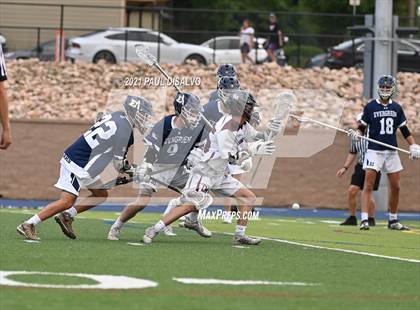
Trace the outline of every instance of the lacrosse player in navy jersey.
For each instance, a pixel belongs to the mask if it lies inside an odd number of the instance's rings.
[[[182,190],[187,182],[189,173],[186,167],[186,159],[192,149],[200,143],[204,124],[200,121],[201,117],[202,109],[199,98],[195,95],[190,93],[177,93],[173,103],[175,114],[166,116],[156,123],[149,134],[145,138],[145,142],[148,147],[147,151],[144,157],[144,161],[137,169],[141,170],[138,182],[140,183],[139,196],[137,200],[126,207],[111,228],[108,234],[108,240],[119,240],[120,231],[125,223],[146,207],[152,195],[158,191],[159,187],[167,187],[169,185]],[[194,230],[203,237],[211,237],[211,232],[201,225],[199,221],[195,220],[185,224],[185,227]]]
[[[362,119],[357,131],[353,130],[349,130],[349,136],[354,140],[360,139],[360,135],[368,129],[368,136],[375,140],[397,147],[397,139],[396,134],[398,128],[403,136],[410,146],[410,159],[414,160],[420,158],[420,146],[416,144],[414,139],[407,126],[407,121],[402,107],[396,102],[392,100],[392,96],[396,93],[396,82],[395,78],[389,75],[380,76],[378,83],[378,92],[379,98],[370,101],[364,108]],[[364,188],[362,195],[362,209],[360,230],[369,230],[368,215],[368,211],[372,206],[372,194],[377,174],[381,171],[388,176],[390,192],[389,199],[389,215],[388,228],[392,230],[410,230],[407,226],[401,224],[398,220],[397,216],[400,186],[400,173],[403,169],[399,156],[397,151],[383,146],[373,142],[369,142],[363,165],[363,169],[366,171]]]
[[[146,229],[143,238],[143,243],[151,243],[155,236],[164,231],[165,227],[186,214],[190,213],[189,217],[193,216],[197,219],[199,210],[207,208],[212,203],[213,199],[210,192],[224,196],[236,198],[240,202],[238,209],[242,215],[238,218],[234,240],[234,244],[258,245],[262,239],[248,237],[245,233],[248,220],[244,212],[250,212],[256,198],[254,193],[232,176],[229,170],[229,164],[239,165],[244,171],[249,171],[252,166],[252,155],[269,155],[273,154],[275,147],[272,141],[260,140],[248,143],[248,138],[258,134],[254,128],[249,124],[256,102],[249,92],[242,90],[235,90],[224,95],[223,104],[224,116],[215,124],[215,131],[210,133],[205,149],[197,148],[190,152],[188,159],[189,163],[192,168],[188,181],[182,193],[181,205],[173,209],[167,214],[155,225]]]
[[[123,111],[118,111],[107,115],[97,122],[65,150],[61,161],[60,176],[55,186],[62,190],[60,199],[49,204],[38,213],[17,227],[17,231],[28,239],[39,240],[34,226],[55,215],[55,219],[66,236],[72,239],[76,238],[72,225],[73,217],[77,214],[85,211],[106,200],[108,193],[100,179],[100,173],[112,162],[117,172],[126,172],[132,169],[125,159],[128,148],[134,143],[133,132],[133,127],[137,128],[143,135],[149,127],[149,119],[152,115],[152,105],[145,99],[141,97],[128,96],[123,104]],[[82,186],[90,190],[91,196],[74,206]]]
[[[219,88],[219,82],[222,77],[232,77],[237,78],[237,76],[235,68],[232,64],[221,64],[218,68],[217,73],[216,71],[217,85],[217,90],[212,92],[209,98],[209,102],[214,101],[218,99],[220,99],[218,90]]]

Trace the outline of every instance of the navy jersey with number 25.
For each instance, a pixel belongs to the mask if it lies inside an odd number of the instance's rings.
[[[397,129],[405,125],[407,121],[402,107],[396,102],[391,99],[387,105],[382,104],[378,99],[372,100],[365,106],[363,113],[362,120],[363,125],[369,126],[369,137],[378,141],[397,147],[397,140],[396,133]],[[375,143],[369,142],[368,149],[379,151],[388,150],[390,149]]]

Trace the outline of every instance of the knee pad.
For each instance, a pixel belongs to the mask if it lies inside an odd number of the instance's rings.
[[[211,205],[213,201],[213,197],[210,194],[193,190],[187,190],[182,193],[181,201],[184,203],[188,203],[193,204],[196,208],[198,210],[204,209]]]

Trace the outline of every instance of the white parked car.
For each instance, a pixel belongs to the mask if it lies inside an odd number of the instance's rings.
[[[69,43],[69,47],[66,51],[66,56],[72,60],[97,63],[100,60],[104,60],[109,63],[117,63],[125,61],[126,58],[128,62],[138,62],[139,60],[135,52],[135,44],[142,44],[147,46],[152,54],[157,57],[158,53],[158,45],[160,45],[159,52],[159,61],[162,63],[182,63],[188,60],[195,60],[200,63],[207,64],[212,62],[212,51],[210,48],[192,44],[180,43],[160,32],[160,44],[158,44],[159,34],[158,32],[143,28],[127,28],[109,28],[105,30],[95,32],[71,39]]]
[[[211,39],[201,44],[201,46],[212,49],[212,62],[221,63],[228,63],[237,64],[242,62],[239,44],[239,36],[220,36]],[[253,59],[254,63],[257,57],[257,62],[261,62],[267,58],[267,54],[263,46],[266,39],[262,38],[257,38],[258,46],[258,50],[252,49],[249,55]]]

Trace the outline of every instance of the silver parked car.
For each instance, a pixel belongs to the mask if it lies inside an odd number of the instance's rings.
[[[199,45],[180,43],[165,34],[143,28],[109,28],[105,30],[95,32],[79,37],[71,39],[69,44],[70,46],[65,55],[73,61],[91,62],[96,63],[102,59],[109,63],[118,63],[126,60],[129,62],[138,62],[139,60],[135,52],[135,45],[142,44],[148,47],[151,54],[157,57],[159,52],[159,61],[162,63],[182,63],[188,60],[194,60],[203,64],[207,64],[212,62],[211,49]]]
[[[228,63],[237,64],[242,62],[241,57],[239,43],[239,36],[220,36],[209,39],[200,45],[211,49],[213,54],[212,57],[214,57],[214,62],[219,63]],[[258,42],[258,50],[252,49],[249,55],[255,61],[256,57],[258,63],[264,61],[267,57],[267,53],[263,46],[266,39],[262,38],[257,38],[255,42]]]

